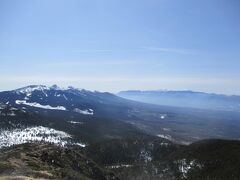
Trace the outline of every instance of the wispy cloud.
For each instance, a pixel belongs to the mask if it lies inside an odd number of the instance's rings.
[[[41,81],[50,82],[68,82],[81,81],[102,82],[144,82],[148,83],[153,82],[160,82],[177,83],[177,84],[181,83],[202,84],[208,84],[229,83],[235,83],[237,79],[223,78],[209,78],[207,79],[203,77],[144,77],[146,78],[140,77],[129,77],[131,78],[125,77],[119,77],[117,76],[113,77],[103,76],[99,77],[93,76],[83,76],[79,77],[65,76],[61,77],[57,76],[10,76],[4,77],[6,76],[1,76],[0,79],[1,82],[10,81],[26,82],[27,81],[34,82],[32,81],[43,82]]]
[[[182,49],[170,48],[154,47],[143,47],[144,50],[150,51],[161,52],[170,53],[185,54],[192,54],[195,53],[191,50],[187,49]]]
[[[77,60],[79,61],[75,60],[77,61],[64,61],[52,62],[48,63],[48,66],[59,66],[64,67],[82,66],[111,66],[128,65],[140,63],[144,63],[143,61],[137,60]]]
[[[188,49],[173,48],[157,47],[149,46],[145,46],[140,48],[126,49],[114,49],[116,50],[108,49],[85,49],[73,50],[74,53],[107,53],[122,52],[120,53],[133,52],[149,51],[156,52],[172,53],[183,54],[194,54],[195,52],[195,51]]]
[[[112,50],[108,49],[76,49],[78,50],[73,50],[73,52],[78,53],[105,53],[112,52]]]

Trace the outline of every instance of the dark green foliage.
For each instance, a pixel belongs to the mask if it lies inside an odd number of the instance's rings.
[[[105,166],[127,164],[131,167],[113,168],[116,173],[123,179],[178,179],[189,179],[193,180],[198,179],[220,180],[231,179],[240,179],[240,141],[212,140],[201,141],[188,146],[176,145],[169,143],[165,146],[161,140],[148,137],[149,138],[141,138],[133,140],[112,140],[104,143],[100,143],[87,147],[87,155],[92,158],[97,162]],[[186,167],[192,165],[185,175],[180,170],[181,165],[185,164],[176,162],[186,162]],[[150,156],[151,160],[147,161],[143,157],[141,152],[144,150],[146,155]]]
[[[12,170],[13,172],[14,167],[9,164],[5,162],[0,162],[0,173],[8,172],[9,174]]]
[[[175,145],[169,142],[149,136],[143,136],[136,139],[120,139],[103,141],[91,145],[84,149],[75,146],[66,148],[62,148],[49,144],[24,144],[2,149],[0,153],[0,175],[20,175],[37,178],[91,179],[123,179],[147,179],[151,180],[164,179],[186,179],[195,180],[207,179],[212,180],[239,179],[240,175],[240,158],[239,154],[240,150],[240,141],[212,140],[203,141],[186,146]],[[191,167],[185,175],[180,171],[179,167],[185,163],[189,165],[192,161],[198,165]],[[184,160],[183,164],[176,163]]]
[[[224,179],[222,180],[229,179],[240,179],[240,141],[211,140],[204,140],[190,145],[182,148],[173,154],[172,158],[177,159],[181,159],[185,158],[187,161],[196,160],[204,166],[196,171],[189,171],[188,179]]]

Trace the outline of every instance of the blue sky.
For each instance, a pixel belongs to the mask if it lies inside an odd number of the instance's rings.
[[[122,90],[135,89],[148,90],[167,89],[180,90],[189,89],[197,91],[201,91],[231,94],[240,94],[240,0],[204,0],[198,1],[190,0],[65,0],[0,0],[0,90],[7,90],[31,84],[38,84],[66,86],[70,85],[81,88],[104,91],[116,92]]]

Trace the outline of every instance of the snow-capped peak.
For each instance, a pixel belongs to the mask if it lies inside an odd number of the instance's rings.
[[[40,91],[44,91],[42,92],[49,90],[55,90],[68,91],[66,90],[75,91],[86,91],[86,90],[73,87],[74,86],[68,86],[67,88],[59,87],[59,86],[55,84],[51,86],[39,85],[31,85],[24,87],[14,90],[13,91],[18,93],[19,95],[19,93],[24,94],[30,94],[34,91],[36,90]]]
[[[32,85],[18,89],[14,90],[18,93],[24,93],[28,94],[34,92],[32,91],[38,90],[42,91],[45,90],[49,90],[49,87],[42,85]]]
[[[43,85],[32,85],[21,88],[14,90],[15,91],[18,93],[27,94],[31,93],[36,90],[40,91],[53,90],[67,90],[65,89],[60,87],[55,84],[55,85],[50,86],[50,87]]]

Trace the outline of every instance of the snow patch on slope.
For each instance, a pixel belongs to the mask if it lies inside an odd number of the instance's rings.
[[[162,138],[172,141],[174,140],[170,135],[158,134],[157,136],[161,138]]]
[[[46,142],[55,144],[60,146],[64,146],[68,144],[78,145],[82,147],[85,147],[86,145],[82,143],[70,143],[69,140],[71,139],[71,135],[68,134],[62,131],[59,131],[54,129],[41,126],[36,126],[38,127],[30,127],[23,129],[5,130],[0,131],[0,148],[4,147],[8,147],[14,145],[26,143],[31,142]]]
[[[204,166],[196,161],[198,160],[194,160],[187,162],[187,160],[186,159],[182,159],[182,160],[175,161],[174,163],[178,165],[178,169],[179,171],[182,175],[182,179],[186,179],[190,170],[198,168],[196,169],[202,169],[203,167]]]
[[[69,123],[74,124],[83,124],[83,122],[73,121],[68,121]]]
[[[132,165],[124,164],[120,164],[118,165],[106,166],[106,168],[113,169],[122,168],[126,168],[134,166]]]
[[[62,131],[58,131],[54,129],[38,126],[39,127],[34,127],[23,129],[24,130],[19,129],[15,129],[11,131],[7,130],[3,130],[0,134],[0,148],[2,147],[6,147],[11,146],[16,144],[20,144],[29,142],[33,142],[37,141],[40,142],[42,141],[56,144],[64,146],[67,142],[66,139],[71,137],[70,135]]]
[[[15,103],[20,105],[21,104],[34,107],[45,109],[58,110],[66,110],[66,108],[62,106],[53,107],[49,105],[42,105],[38,103],[34,102],[33,103],[27,102],[24,100],[16,100]]]
[[[67,100],[69,99],[65,96],[65,95],[64,93],[63,96],[66,101]]]
[[[77,108],[76,107],[73,111],[81,114],[88,115],[93,115],[94,113],[95,112],[91,109],[82,110]]]

